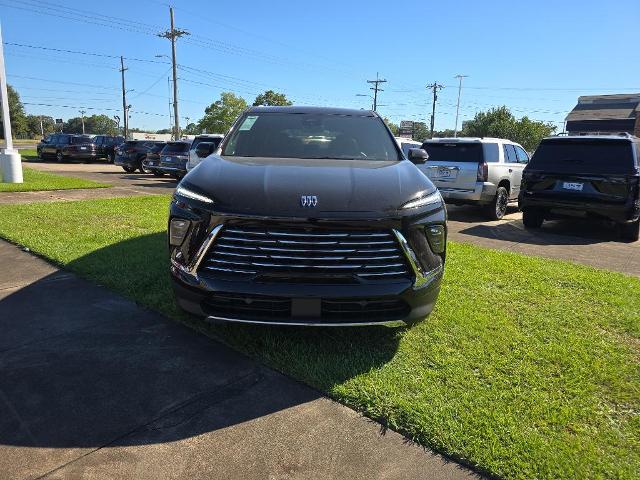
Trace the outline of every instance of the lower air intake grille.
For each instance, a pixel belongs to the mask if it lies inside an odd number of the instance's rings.
[[[328,230],[312,228],[268,228],[237,226],[230,226],[223,229],[201,263],[200,272],[210,276],[250,278],[257,276],[286,279],[304,279],[310,282],[331,282],[360,279],[367,280],[409,279],[410,275],[405,259],[393,234],[389,231],[362,231]]]
[[[402,319],[409,313],[410,308],[404,300],[397,298],[350,299],[332,298],[321,299],[320,317],[307,319],[292,318],[292,300],[288,298],[249,294],[216,293],[203,302],[203,309],[207,315],[225,318],[279,322],[296,321],[301,321],[329,323],[354,323],[379,322]]]

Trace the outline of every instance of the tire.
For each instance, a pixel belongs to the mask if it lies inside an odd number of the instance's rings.
[[[640,240],[640,219],[634,222],[620,225],[621,235],[622,239],[626,241],[632,242]]]
[[[523,223],[526,228],[533,228],[537,229],[541,227],[544,220],[544,216],[540,210],[531,208],[523,209]]]
[[[122,166],[123,170],[127,173],[131,173],[135,172],[136,169],[133,167],[126,166]]]
[[[64,155],[61,153],[63,152],[58,151],[56,154],[56,161],[59,163],[63,163],[65,160]]]
[[[163,177],[164,175],[164,173],[157,171],[153,170],[155,171],[152,171],[152,174],[157,177]]]
[[[508,203],[508,191],[503,187],[498,187],[494,198],[485,208],[486,213],[488,217],[492,220],[499,220],[503,218],[506,212]]]
[[[107,163],[112,164],[114,163],[114,154],[112,153],[108,153],[106,159],[107,157]]]
[[[146,157],[142,157],[140,160],[140,165],[139,169],[141,173],[147,174],[151,174],[152,172],[153,171],[146,167],[145,167],[143,162],[146,160]]]

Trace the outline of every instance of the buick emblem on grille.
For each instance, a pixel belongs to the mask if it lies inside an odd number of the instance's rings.
[[[303,207],[307,207],[309,208],[316,207],[318,202],[318,199],[316,195],[301,195],[300,200],[302,208]]]

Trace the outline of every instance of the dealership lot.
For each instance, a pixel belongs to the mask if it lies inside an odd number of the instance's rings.
[[[471,243],[487,247],[533,255],[567,260],[640,277],[640,242],[629,243],[621,241],[615,228],[606,223],[581,220],[562,220],[546,222],[540,230],[526,230],[522,223],[522,214],[512,205],[503,219],[498,221],[488,221],[479,208],[471,206],[449,206],[449,240]],[[139,173],[128,174],[119,167],[104,162],[84,163],[31,162],[26,163],[31,168],[101,182],[111,183],[114,187],[105,189],[4,193],[0,193],[0,204],[13,203],[27,203],[38,201],[83,200],[83,199],[162,194],[172,194],[177,181],[169,177],[160,177]]]

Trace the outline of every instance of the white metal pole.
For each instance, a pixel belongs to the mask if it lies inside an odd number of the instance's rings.
[[[458,76],[454,77],[459,79],[459,86],[457,103],[455,124],[454,137],[457,137],[458,127],[459,110],[460,102],[461,95],[462,83],[463,78],[467,77],[467,75],[456,75]]]
[[[0,92],[2,111],[3,126],[6,145],[6,148],[0,152],[0,168],[2,171],[3,182],[10,183],[23,183],[23,176],[21,162],[21,158],[18,152],[13,149],[7,86],[6,77],[2,36],[0,24]]]

